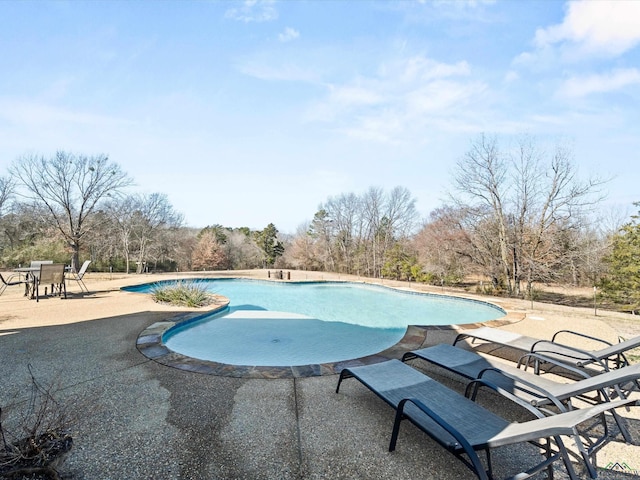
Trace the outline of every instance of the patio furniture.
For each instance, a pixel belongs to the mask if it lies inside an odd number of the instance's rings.
[[[38,260],[36,261],[32,261],[30,262],[30,266],[31,268],[38,267],[38,268],[43,264],[53,264],[53,261],[51,260]]]
[[[480,355],[471,351],[445,344],[441,344],[408,352],[403,355],[402,362],[414,359],[421,359],[471,380],[467,387],[466,395],[475,398],[479,388],[489,381],[494,388],[505,389],[519,400],[527,403],[547,414],[554,414],[558,412],[548,409],[552,406],[561,412],[573,409],[572,400],[578,398],[593,404],[611,401],[612,394],[625,398],[622,392],[630,382],[637,388],[640,377],[640,363],[609,371],[573,382],[561,383],[544,376],[536,375],[494,359]],[[631,436],[623,421],[614,411],[613,416],[626,442],[631,442]],[[606,422],[603,423],[604,435],[590,446],[591,451],[599,448],[605,442],[608,435]]]
[[[530,442],[544,450],[544,460],[512,478],[525,478],[546,469],[551,478],[553,461],[562,460],[571,479],[578,480],[561,437],[566,436],[572,437],[592,479],[597,475],[576,429],[577,425],[605,412],[633,402],[627,399],[604,403],[585,409],[573,410],[556,415],[538,418],[520,423],[513,423],[508,421],[398,360],[391,360],[380,363],[344,369],[341,373],[336,390],[338,393],[342,380],[354,377],[393,408],[396,412],[389,448],[389,452],[395,449],[401,421],[407,419],[460,460],[481,480],[493,479],[490,453],[492,449],[502,446]],[[478,451],[484,451],[486,456],[486,468],[478,455]],[[507,397],[506,392],[500,392]],[[553,437],[554,449],[551,441]]]
[[[611,368],[617,368],[630,364],[624,353],[634,348],[640,347],[640,336],[614,344],[601,339],[577,332],[568,330],[561,330],[555,333],[551,340],[540,339],[490,327],[482,327],[466,331],[457,335],[453,345],[464,339],[471,339],[473,344],[477,339],[521,351],[523,355],[520,363],[533,363],[537,371],[548,359],[557,366],[564,364],[575,367],[580,367],[580,375],[585,376],[590,376],[589,368],[597,368],[605,371]],[[593,350],[582,349],[565,343],[559,343],[557,338],[561,335],[566,336],[573,336],[604,344],[604,348]]]
[[[0,273],[0,295],[2,295],[8,286],[19,285],[24,284],[26,280],[23,277],[20,273],[11,274],[6,280]]]
[[[40,266],[34,267],[28,266],[30,267],[19,267],[12,270],[20,275],[24,275],[24,283],[25,287],[24,296],[32,299],[35,295],[35,291],[36,279],[39,274],[40,270]]]
[[[42,263],[40,267],[39,275],[34,279],[35,285],[35,289],[36,301],[39,301],[40,293],[40,285],[51,285],[51,294],[57,294],[62,297],[67,298],[65,278],[65,264],[52,264]],[[45,296],[46,294],[46,287],[45,288]]]
[[[86,260],[82,265],[80,269],[77,273],[75,272],[70,272],[69,278],[76,281],[80,287],[83,292],[90,293],[84,282],[83,278],[87,270],[89,265],[91,264],[91,260]]]

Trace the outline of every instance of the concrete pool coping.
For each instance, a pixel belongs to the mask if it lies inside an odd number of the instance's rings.
[[[144,356],[162,365],[182,370],[210,375],[240,378],[267,379],[302,378],[338,374],[345,368],[372,364],[402,357],[403,353],[421,348],[426,345],[427,333],[435,330],[468,329],[483,326],[501,326],[520,320],[524,317],[514,318],[513,314],[492,303],[453,295],[445,295],[450,297],[484,303],[499,308],[505,312],[505,316],[499,319],[475,323],[455,325],[408,325],[404,336],[395,344],[384,350],[363,357],[326,363],[286,366],[270,366],[226,364],[192,357],[173,351],[163,343],[163,335],[175,327],[196,321],[202,318],[222,311],[229,305],[229,299],[219,296],[215,307],[205,313],[197,312],[180,313],[168,321],[156,322],[141,332],[136,341],[136,347]],[[263,315],[267,318],[271,312],[265,311]],[[255,312],[256,319],[261,317],[260,312]],[[423,293],[408,290],[413,293]]]

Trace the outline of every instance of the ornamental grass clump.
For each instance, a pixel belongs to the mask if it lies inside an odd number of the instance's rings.
[[[196,307],[200,307],[208,305],[213,302],[214,296],[208,292],[207,287],[204,283],[195,281],[188,280],[186,281],[179,281],[175,283],[158,285],[152,289],[152,298],[159,303],[166,303],[177,306]]]

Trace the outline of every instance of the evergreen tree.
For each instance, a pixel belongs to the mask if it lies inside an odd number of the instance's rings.
[[[619,303],[626,305],[632,311],[636,311],[640,306],[640,213],[632,216],[632,221],[623,226],[617,234],[612,238],[612,252],[606,259],[610,269],[610,274],[600,283],[604,295]],[[640,206],[640,202],[636,202],[635,207]]]
[[[278,241],[277,238],[278,231],[273,223],[270,223],[266,228],[255,233],[255,242],[264,254],[265,267],[273,267],[277,259],[284,254],[284,248],[282,242]]]

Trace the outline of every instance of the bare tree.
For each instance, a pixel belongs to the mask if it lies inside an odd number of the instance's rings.
[[[387,259],[387,253],[400,242],[400,250],[409,244],[405,241],[412,232],[417,218],[415,203],[408,190],[402,187],[396,187],[388,194],[378,187],[372,187],[361,196],[351,193],[329,198],[319,209],[305,232],[299,231],[291,241],[296,253],[291,259],[301,261],[311,268],[320,268],[330,271],[376,276],[380,275]],[[396,259],[409,252],[404,252],[396,250],[393,255]],[[298,238],[302,235],[307,235],[304,239]]]
[[[371,187],[364,195],[362,199],[362,216],[365,247],[365,252],[366,271],[375,277],[379,277],[381,267],[383,263],[380,257],[380,251],[379,246],[384,198],[384,194],[382,188]]]
[[[15,191],[15,184],[13,178],[9,177],[0,177],[0,216],[4,214],[11,198],[12,198]]]
[[[324,207],[332,221],[336,246],[337,256],[336,262],[339,266],[339,271],[350,274],[354,272],[355,254],[360,243],[360,233],[358,229],[361,225],[360,219],[361,213],[361,200],[353,193],[344,194],[331,198],[325,203]]]
[[[495,238],[493,251],[484,252],[499,259],[501,279],[505,282],[509,294],[521,294],[521,282],[525,281],[529,292],[534,281],[553,279],[553,275],[558,271],[557,267],[570,253],[572,247],[566,243],[571,237],[568,232],[573,229],[579,229],[585,212],[600,200],[599,188],[605,181],[595,178],[584,181],[578,179],[570,150],[562,145],[557,145],[549,156],[535,141],[524,136],[520,139],[515,149],[505,152],[500,149],[497,139],[482,135],[458,164],[454,180],[456,192],[452,199],[459,207],[473,211],[470,236],[475,239],[484,238]],[[483,243],[476,241],[476,246]]]
[[[289,247],[284,250],[283,258],[287,264],[295,268],[299,268],[305,270],[319,270],[320,266],[315,255],[315,249],[314,238],[309,234],[311,226],[309,222],[305,222],[298,227]]]
[[[509,283],[508,289],[512,291],[511,278],[512,266],[510,260],[506,208],[504,204],[507,190],[506,184],[508,167],[505,157],[500,153],[496,137],[488,137],[483,134],[479,139],[472,144],[470,149],[458,163],[454,179],[454,184],[458,193],[462,193],[462,197],[453,197],[454,201],[463,208],[473,211],[479,225],[485,223],[486,217],[490,215],[496,227],[498,250],[497,254],[501,262],[502,276]],[[465,203],[465,199],[471,199],[470,203]]]
[[[431,212],[429,219],[412,239],[412,244],[418,255],[418,261],[426,271],[426,278],[435,283],[443,283],[448,280],[463,277],[468,273],[472,273],[471,268],[477,261],[478,257],[485,258],[476,254],[474,245],[465,226],[465,211],[443,206]]]
[[[382,241],[382,257],[385,258],[387,251],[399,241],[405,239],[412,233],[415,226],[417,215],[415,207],[415,200],[411,195],[407,188],[396,186],[385,198],[384,208],[380,234]]]
[[[149,243],[153,241],[155,232],[164,227],[169,228],[173,228],[181,225],[183,220],[182,215],[174,211],[165,194],[154,193],[149,195],[139,195],[137,198],[137,207],[133,217],[134,227],[132,231],[137,245],[138,251],[137,273],[143,273]]]
[[[184,227],[179,227],[181,228],[170,229],[164,232],[164,236],[169,243],[170,253],[175,260],[177,270],[182,271],[187,271],[192,269],[191,262],[191,255],[197,241],[197,229]]]
[[[45,207],[48,215],[53,223],[63,236],[72,252],[71,265],[73,269],[77,269],[79,262],[79,253],[85,235],[95,226],[94,215],[101,202],[112,196],[116,195],[125,187],[132,183],[126,173],[122,171],[118,165],[110,161],[106,155],[86,156],[59,151],[52,157],[29,155],[20,158],[10,167],[10,172],[22,188],[22,195]]]
[[[156,239],[156,235],[162,228],[177,228],[182,224],[183,218],[181,214],[175,212],[166,195],[159,193],[130,195],[119,200],[108,203],[108,210],[119,231],[123,254],[125,258],[127,274],[129,273],[130,260],[134,253],[138,256],[136,273],[143,273],[150,245]]]
[[[322,270],[329,271],[336,271],[336,261],[335,254],[333,250],[335,237],[334,232],[333,220],[329,215],[327,211],[321,208],[314,216],[308,230],[308,234],[314,241],[315,247],[315,253],[316,259],[320,261]]]
[[[132,234],[134,226],[134,221],[137,209],[137,201],[136,197],[132,195],[116,199],[108,203],[107,210],[116,228],[118,234],[121,251],[125,261],[125,270],[128,275],[130,271]]]
[[[262,254],[252,237],[250,230],[246,227],[229,231],[226,244],[226,255],[229,260],[231,269],[236,269],[259,268],[262,264]]]

